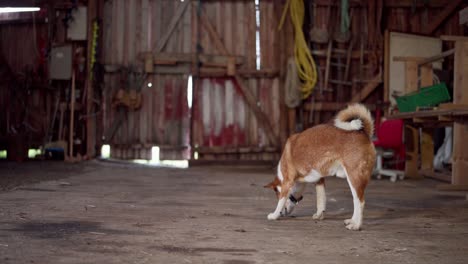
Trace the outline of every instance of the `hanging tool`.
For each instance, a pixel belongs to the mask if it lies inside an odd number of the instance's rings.
[[[278,28],[281,29],[285,19],[288,10],[289,8],[292,23],[293,23],[295,35],[295,45],[294,49],[295,61],[298,70],[298,74],[303,83],[301,87],[302,97],[304,99],[310,96],[317,82],[317,74],[316,65],[304,36],[302,28],[305,14],[304,4],[303,0],[288,0],[283,11],[282,17]]]

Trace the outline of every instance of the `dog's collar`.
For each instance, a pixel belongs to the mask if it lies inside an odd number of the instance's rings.
[[[297,204],[303,199],[303,196],[302,196],[297,199],[291,194],[289,197],[289,199],[292,203]]]

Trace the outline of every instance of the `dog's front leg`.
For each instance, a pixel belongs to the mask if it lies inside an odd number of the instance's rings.
[[[300,182],[296,182],[292,188],[290,194],[286,202],[286,205],[282,213],[283,217],[284,216],[290,215],[293,211],[298,201],[302,200],[302,196],[306,186],[306,183]],[[297,202],[293,202],[289,197],[293,196],[296,201]]]
[[[322,177],[316,184],[316,194],[317,212],[313,215],[313,219],[320,220],[324,219],[324,212],[326,209],[326,200],[325,185],[324,180]]]
[[[289,191],[291,188],[291,184],[283,184],[281,187],[281,191],[279,197],[278,203],[276,209],[273,213],[268,214],[267,218],[269,219],[267,220],[277,220],[280,216],[283,209],[286,203],[287,198],[289,193]]]

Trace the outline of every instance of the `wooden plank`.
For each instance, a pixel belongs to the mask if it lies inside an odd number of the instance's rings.
[[[225,28],[221,31],[217,31],[219,36],[221,37],[221,41],[224,45],[225,49],[226,49],[228,54],[235,54],[234,49],[234,43],[232,42],[236,41],[233,34],[235,34],[234,28],[235,28],[234,18],[236,17],[235,15],[234,2],[230,1],[224,1],[221,3],[224,7],[224,13],[223,22],[220,26],[221,28]]]
[[[246,49],[247,67],[249,69],[255,69],[256,63],[256,37],[255,4],[252,0],[249,2],[245,3],[245,8],[246,20],[244,26],[247,34]]]
[[[250,131],[249,129],[248,134],[249,142],[248,140],[249,145],[253,145],[255,146],[259,144],[259,134],[258,123],[256,117],[253,113],[254,112],[250,112],[246,111],[249,113],[249,125]],[[252,93],[255,98],[258,98],[258,80],[255,78],[249,78],[248,81],[248,85],[251,93]]]
[[[150,1],[149,19],[151,21],[149,25],[150,29],[149,30],[150,34],[148,36],[148,41],[150,46],[147,50],[147,51],[151,51],[153,47],[157,46],[158,42],[161,38],[162,34],[161,29],[162,31],[162,27],[157,25],[162,25],[162,15],[164,7],[162,4],[162,0],[152,0],[154,1]]]
[[[183,37],[181,41],[182,46],[182,50],[181,51],[185,53],[190,53],[191,51],[191,42],[192,28],[191,24],[192,16],[192,12],[190,11],[186,11],[183,17],[182,32],[183,30]],[[190,5],[190,8],[193,8],[193,5]]]
[[[458,6],[464,0],[451,0],[445,7],[437,16],[436,18],[432,19],[429,25],[425,26],[425,28],[422,33],[425,34],[429,35],[433,33],[455,10]]]
[[[393,59],[393,61],[398,62],[416,62],[420,63],[419,62],[424,60],[425,59],[421,57],[409,56],[394,56]]]
[[[389,101],[390,94],[389,83],[390,61],[390,34],[388,29],[386,29],[384,35],[384,74],[383,78],[384,84],[384,103],[388,103]]]
[[[422,111],[410,112],[396,113],[398,114],[389,115],[385,118],[390,119],[403,119],[424,118],[429,118],[441,116],[457,116],[464,117],[468,116],[468,111],[465,107],[465,109],[461,108],[462,109],[441,109]]]
[[[454,55],[455,49],[451,49],[446,51],[445,51],[440,54],[427,58],[424,59],[419,62],[418,61],[418,66],[420,66],[437,61],[442,59],[448,56]]]
[[[68,145],[69,143],[69,149],[68,158],[73,158],[74,154],[73,155],[74,143],[74,135],[73,137],[74,131],[74,126],[75,106],[75,74],[74,70],[72,74],[71,87],[71,93],[70,97],[71,103],[70,109],[69,138]]]
[[[187,7],[190,3],[190,1],[186,1],[182,3],[176,11],[171,21],[167,27],[166,31],[162,37],[159,40],[156,47],[154,47],[153,52],[161,52],[169,39],[174,30]]]
[[[348,54],[348,50],[346,49],[342,49],[334,48],[331,53],[331,57],[334,58],[347,58]],[[311,53],[314,57],[320,57],[325,58],[327,57],[328,49],[315,49],[317,50],[312,50]],[[354,50],[356,51],[352,51],[350,57],[354,60],[360,59],[361,55],[360,51]],[[363,54],[365,58],[371,53],[368,51],[364,51]],[[381,53],[377,52],[377,55],[381,56]]]
[[[364,100],[380,85],[382,81],[382,77],[381,73],[379,73],[368,83],[366,84],[360,92],[352,97],[351,102],[360,102]]]
[[[468,36],[464,36],[448,35],[443,35],[439,38],[441,38],[441,40],[446,41],[468,41]]]

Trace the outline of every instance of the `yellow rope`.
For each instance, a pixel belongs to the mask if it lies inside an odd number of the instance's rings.
[[[294,25],[295,37],[295,45],[294,49],[295,63],[296,63],[299,77],[302,81],[302,85],[300,88],[303,99],[307,98],[312,92],[317,82],[317,76],[316,65],[308,47],[302,28],[305,14],[303,0],[288,0],[284,8],[279,27],[280,30],[284,22],[289,7],[292,24]]]

